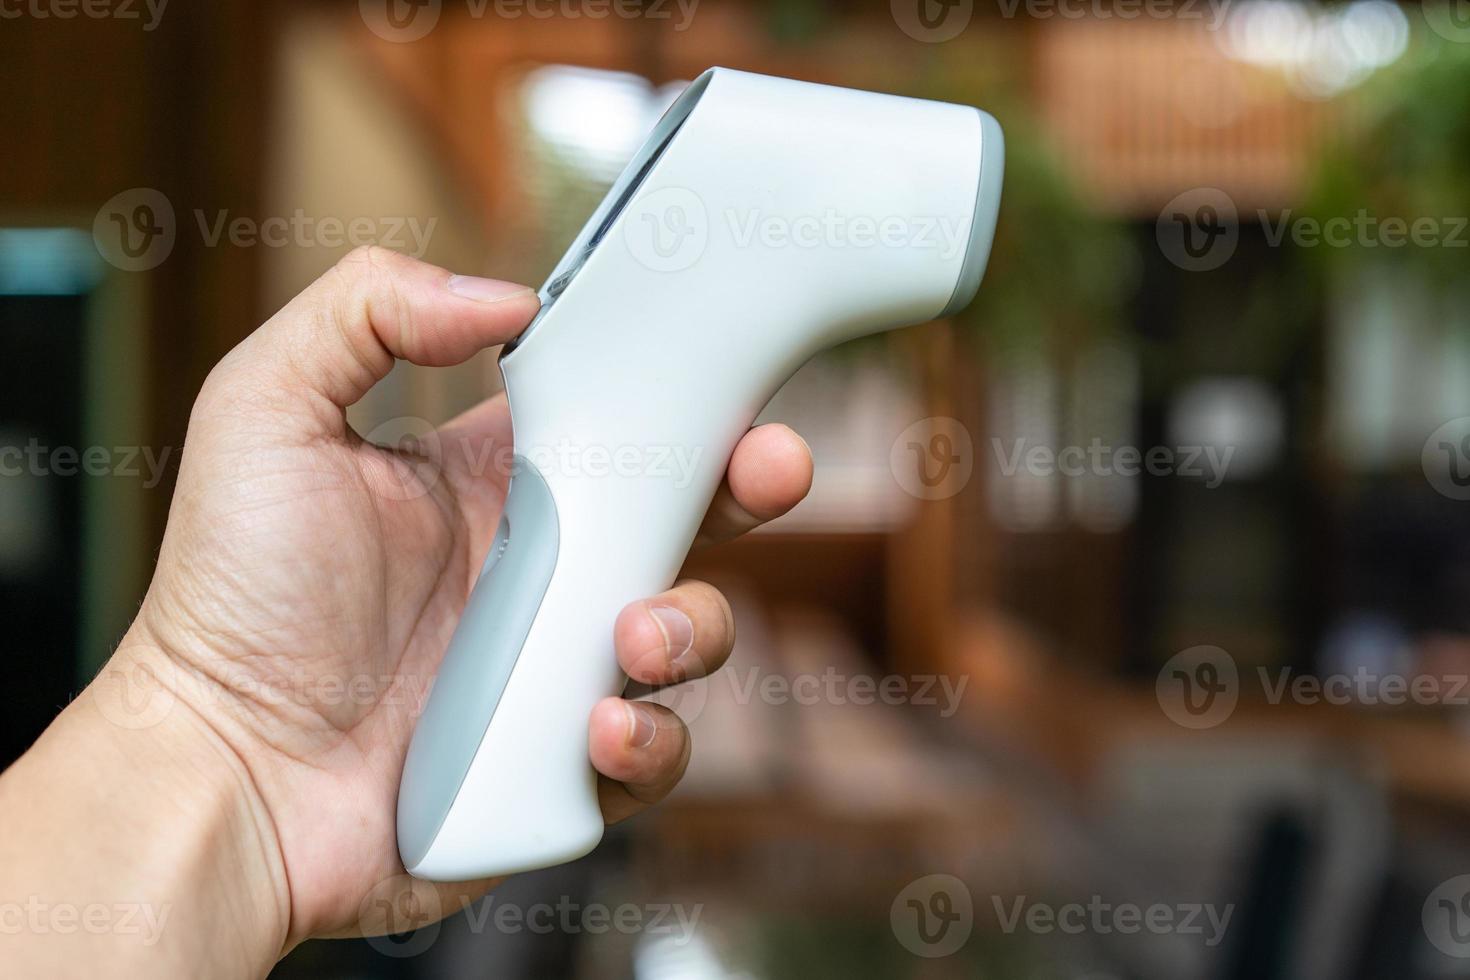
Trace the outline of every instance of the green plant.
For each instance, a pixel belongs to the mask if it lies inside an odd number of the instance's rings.
[[[922,95],[947,101],[982,106],[999,119],[1007,140],[1004,187],[993,248],[979,295],[959,319],[963,327],[990,346],[1024,348],[1036,351],[1074,346],[1086,340],[1123,336],[1124,305],[1138,276],[1138,256],[1124,221],[1088,205],[1074,186],[1055,148],[1044,138],[1028,94],[1014,80],[1027,77],[1019,64],[1005,62],[1005,51],[998,51],[996,60],[984,71],[965,65],[934,64]]]
[[[1405,57],[1367,83],[1359,94],[1359,121],[1323,155],[1309,198],[1309,211],[1323,220],[1335,217],[1355,218],[1361,211],[1379,221],[1397,217],[1410,226],[1418,219],[1432,219],[1440,234],[1452,235],[1454,221],[1470,212],[1470,46],[1448,42],[1426,31]],[[1430,284],[1463,288],[1470,248],[1406,244],[1390,248],[1374,237],[1351,236],[1348,247],[1311,249],[1311,260],[1328,271],[1352,271],[1364,261],[1410,264]],[[1461,242],[1470,237],[1463,227],[1457,235]]]

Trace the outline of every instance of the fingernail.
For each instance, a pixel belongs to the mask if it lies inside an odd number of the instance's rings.
[[[651,606],[649,611],[663,636],[668,664],[677,666],[692,649],[694,629],[692,621],[688,615],[678,608],[670,606]]]
[[[497,302],[526,293],[535,292],[525,285],[487,278],[461,275],[452,275],[447,283],[447,288],[457,295],[480,302]]]
[[[657,724],[652,714],[645,708],[633,702],[625,702],[629,715],[628,743],[631,748],[645,748],[653,742],[657,734]]]

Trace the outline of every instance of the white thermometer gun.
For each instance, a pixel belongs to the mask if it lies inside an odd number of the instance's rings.
[[[664,115],[542,288],[539,316],[500,360],[512,413],[516,461],[502,522],[411,741],[398,801],[398,839],[403,864],[415,877],[460,881],[548,866],[581,857],[599,843],[604,827],[586,744],[592,706],[626,685],[613,651],[613,623],[623,606],[673,584],[739,439],[782,383],[816,352],[852,338],[955,313],[973,299],[987,261],[1000,194],[1003,160],[1002,130],[991,116],[972,108],[712,68],[693,82]]]

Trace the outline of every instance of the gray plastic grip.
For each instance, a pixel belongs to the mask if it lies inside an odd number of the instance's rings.
[[[537,614],[556,565],[559,545],[559,526],[554,500],[542,476],[528,460],[516,455],[501,523],[477,582],[434,682],[434,695],[419,720],[409,750],[398,808],[400,843],[405,864],[411,868],[424,858],[441,828],[477,752]],[[466,736],[478,731],[480,738]]]
[[[966,255],[953,295],[937,319],[955,315],[969,305],[977,293],[987,265],[993,242],[1002,189],[1004,165],[1004,136],[998,122],[986,112],[976,109],[981,137],[981,160]]]

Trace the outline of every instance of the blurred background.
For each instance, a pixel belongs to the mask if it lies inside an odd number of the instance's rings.
[[[983,106],[1003,123],[1009,160],[996,246],[979,300],[960,317],[849,345],[809,364],[765,413],[802,431],[818,460],[812,498],[759,534],[691,558],[687,572],[721,584],[735,603],[740,639],[729,670],[676,696],[697,744],[688,779],[664,806],[615,830],[591,857],[518,879],[437,927],[406,908],[400,936],[305,945],[278,968],[278,977],[852,978],[1401,978],[1470,976],[1470,208],[1470,8],[1368,0],[895,0],[889,5],[817,0],[172,0],[0,2],[0,331],[0,611],[8,634],[0,765],[16,758],[107,657],[141,598],[165,519],[191,400],[214,361],[357,242],[372,240],[456,270],[540,283],[659,114],[687,82],[711,64]],[[399,368],[351,413],[360,432],[391,437],[419,420],[441,421],[498,388],[494,350],[455,370]]]

